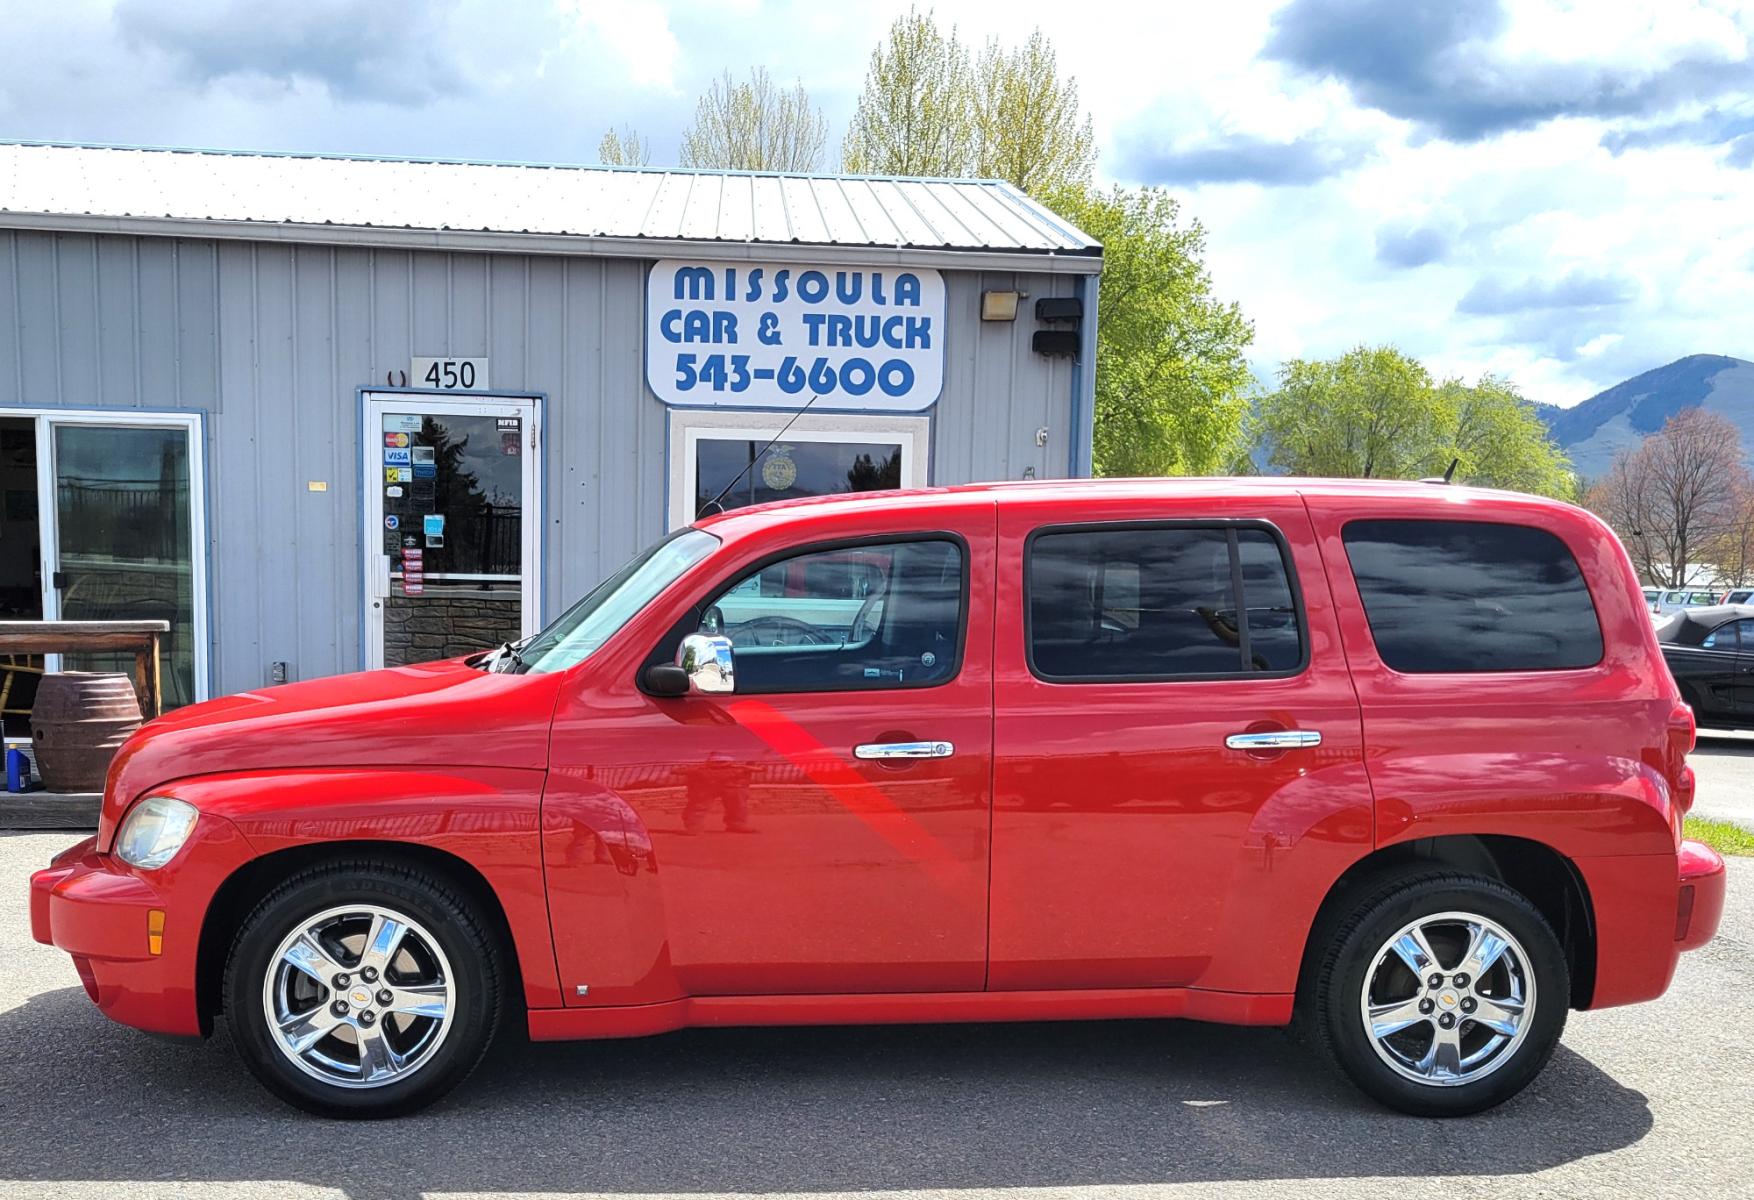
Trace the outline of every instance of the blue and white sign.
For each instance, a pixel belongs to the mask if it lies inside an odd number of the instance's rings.
[[[765,263],[714,264],[664,259],[653,266],[648,280],[646,358],[648,384],[661,400],[674,406],[800,408],[818,395],[812,410],[915,412],[929,408],[939,397],[943,378],[945,289],[941,275],[934,270]]]

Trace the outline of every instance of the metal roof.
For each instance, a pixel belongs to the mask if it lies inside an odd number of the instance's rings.
[[[81,229],[374,244],[403,244],[576,253],[671,254],[684,247],[745,258],[771,257],[773,248],[830,248],[905,257],[927,255],[1071,256],[1061,269],[1089,272],[1099,269],[1099,244],[1003,181],[896,178],[488,163],[0,142],[0,226]]]

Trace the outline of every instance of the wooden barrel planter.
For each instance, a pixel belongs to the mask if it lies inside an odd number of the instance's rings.
[[[108,766],[124,740],[142,724],[142,714],[135,688],[123,673],[65,672],[43,675],[30,718],[36,769],[46,789],[61,792],[101,792]]]

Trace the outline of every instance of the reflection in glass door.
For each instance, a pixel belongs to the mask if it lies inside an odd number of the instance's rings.
[[[44,529],[44,549],[49,568],[49,585],[45,590],[45,616],[65,621],[165,619],[171,628],[162,646],[164,701],[166,709],[203,699],[205,655],[201,568],[195,552],[199,499],[195,476],[195,424],[187,419],[164,425],[123,423],[119,418],[67,419],[43,417],[51,529]],[[62,659],[62,669],[134,672],[132,654],[69,654]]]
[[[540,531],[528,500],[535,495],[534,401],[525,399],[462,399],[415,394],[374,394],[367,399],[365,473],[367,494],[367,666],[397,666],[463,655],[520,638],[536,628],[534,540]]]

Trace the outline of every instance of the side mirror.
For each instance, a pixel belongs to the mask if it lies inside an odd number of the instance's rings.
[[[735,678],[732,641],[724,636],[695,633],[683,638],[677,657],[677,665],[685,675],[691,692],[702,694],[727,694],[733,692]]]

